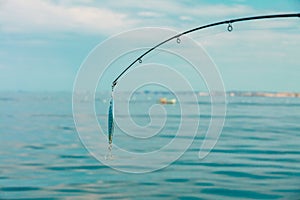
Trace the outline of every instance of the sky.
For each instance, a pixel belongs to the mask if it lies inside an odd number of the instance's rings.
[[[218,0],[164,0],[140,1],[124,0],[120,1],[88,0],[0,0],[0,91],[72,91],[75,78],[80,66],[93,48],[110,37],[123,31],[145,27],[161,27],[173,29],[179,32],[216,21],[247,16],[271,14],[300,12],[300,0],[248,0],[230,0],[226,1]],[[300,50],[300,19],[276,19],[267,21],[245,22],[234,25],[234,32],[228,33],[225,26],[191,34],[190,37],[201,44],[218,68],[221,74],[226,90],[277,91],[283,91],[300,92],[300,59],[298,59]]]

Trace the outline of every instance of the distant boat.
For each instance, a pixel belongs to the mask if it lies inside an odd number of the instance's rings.
[[[160,98],[159,101],[161,104],[175,104],[176,103],[176,99],[170,99],[164,98]]]

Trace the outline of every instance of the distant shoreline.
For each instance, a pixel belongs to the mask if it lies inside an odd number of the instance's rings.
[[[227,96],[234,97],[269,97],[282,98],[286,97],[293,98],[300,98],[300,92],[271,92],[253,91],[229,91],[225,92]],[[194,92],[200,96],[211,96],[209,95],[217,96],[224,95],[224,92]],[[170,92],[166,91],[146,91],[142,92],[137,92],[146,94],[150,93],[159,94],[170,94]],[[180,91],[176,93],[180,93],[185,94],[191,93],[189,92]]]
[[[258,91],[229,91],[225,92],[227,96],[234,97],[262,97],[281,98],[300,98],[300,92],[278,92]],[[0,93],[17,94],[39,94],[43,93],[47,94],[60,93],[71,93],[73,92],[65,91],[0,91]],[[193,91],[195,92],[187,91],[178,91],[174,93],[181,94],[188,94],[192,93],[196,94],[200,96],[217,96],[224,95],[224,92],[217,91],[213,92],[201,91]],[[143,91],[134,91],[135,94],[145,94],[164,95],[168,95],[173,93],[174,92],[166,91],[154,91],[147,90]],[[89,91],[84,91],[82,92],[77,92],[73,93],[74,94],[81,94],[90,95],[94,93]],[[115,93],[125,94],[128,93],[133,93],[129,91],[115,91]],[[110,94],[110,91],[103,91],[105,92],[100,92],[100,94]]]
[[[271,97],[282,98],[287,97],[300,98],[300,93],[294,92],[247,92],[233,91],[229,91],[231,92],[226,92],[227,95],[231,97],[237,96],[238,97]],[[209,93],[203,92],[199,92],[199,96],[209,96]],[[218,95],[218,93],[216,93],[214,94]]]
[[[300,93],[288,92],[228,92],[228,95],[231,96],[247,96],[252,97],[250,96],[257,97],[275,97],[279,98],[284,97],[291,97],[300,98]]]

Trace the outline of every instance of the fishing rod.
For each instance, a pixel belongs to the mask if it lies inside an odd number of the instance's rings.
[[[203,29],[224,24],[228,24],[227,30],[230,32],[234,29],[233,28],[232,24],[236,22],[249,21],[262,19],[281,18],[288,18],[299,17],[300,19],[300,13],[294,13],[290,14],[285,14],[265,15],[248,17],[232,19],[228,20],[221,21],[205,25],[188,30],[173,36],[165,40],[154,46],[147,51],[141,55],[129,65],[126,69],[122,71],[112,83],[112,92],[117,83],[118,79],[130,68],[137,62],[141,63],[142,62],[142,58],[146,55],[160,46],[176,38],[178,43],[180,43],[180,36],[186,35],[193,32]]]
[[[126,71],[127,71],[137,62],[142,63],[142,59],[143,57],[162,45],[174,39],[176,39],[178,44],[179,43],[181,42],[180,37],[191,33],[197,31],[211,27],[212,27],[224,24],[228,24],[227,29],[230,33],[233,29],[233,28],[232,24],[237,22],[248,21],[264,19],[283,18],[290,18],[299,17],[300,19],[300,13],[293,13],[289,14],[282,14],[264,15],[248,17],[238,18],[227,20],[217,22],[201,26],[182,32],[171,37],[159,43],[148,50],[142,54],[136,59],[126,68],[120,73],[112,83],[112,93],[109,110],[108,127],[108,135],[110,147],[109,147],[111,151],[111,149],[112,139],[114,127],[114,123],[113,116],[114,118],[113,107],[113,91],[115,86],[117,85],[118,81]]]

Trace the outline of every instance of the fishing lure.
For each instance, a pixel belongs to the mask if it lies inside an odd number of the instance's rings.
[[[110,146],[112,143],[114,128],[114,106],[113,97],[112,95],[110,102],[110,104],[108,114],[108,140]]]
[[[174,39],[176,39],[177,43],[181,43],[180,37],[199,30],[203,29],[224,24],[228,24],[227,29],[229,32],[233,31],[233,26],[232,24],[236,22],[247,21],[257,20],[261,19],[282,18],[289,18],[296,17],[300,18],[300,13],[294,13],[290,14],[283,14],[267,15],[238,18],[229,20],[221,21],[205,25],[188,30],[173,36],[165,40],[146,51],[135,60],[126,68],[122,71],[112,83],[112,95],[113,93],[114,87],[115,87],[119,78],[130,68],[137,62],[142,63],[142,58],[149,53],[160,46]],[[109,112],[108,123],[108,139],[110,146],[112,143],[112,141],[114,129],[114,124],[113,95],[110,102]]]

